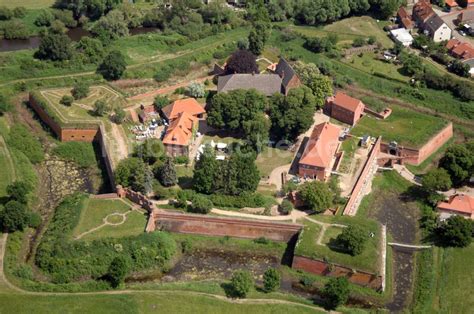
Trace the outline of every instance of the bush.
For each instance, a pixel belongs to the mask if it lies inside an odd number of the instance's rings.
[[[30,35],[28,28],[21,20],[17,19],[13,19],[13,20],[8,21],[3,24],[3,37],[6,39],[27,39]]]
[[[164,82],[168,80],[171,76],[172,72],[170,68],[166,67],[164,67],[160,69],[158,73],[156,73],[154,77],[155,81],[160,82]]]
[[[28,225],[31,229],[32,228],[36,229],[41,225],[42,221],[41,215],[35,212],[30,212],[29,215],[28,221]]]
[[[471,220],[455,215],[448,218],[438,229],[437,233],[442,243],[447,246],[458,247],[465,247],[469,246],[472,241],[473,223]]]
[[[249,207],[253,208],[264,207],[266,203],[266,199],[263,195],[256,193],[244,193],[238,196],[232,196],[228,195],[214,194],[210,195],[210,198],[213,204],[218,207],[239,208]]]
[[[293,209],[293,205],[289,200],[285,199],[286,200],[283,200],[280,206],[280,210],[283,214],[288,215],[290,214]]]
[[[107,103],[103,100],[98,100],[94,103],[94,107],[93,114],[96,116],[102,116],[106,115],[109,111],[110,109]]]
[[[85,83],[77,83],[73,88],[71,91],[72,96],[77,100],[79,99],[86,98],[88,95],[90,91],[89,85],[88,85]]]
[[[0,6],[0,21],[9,20],[13,17],[13,13],[10,9],[5,6]]]
[[[269,292],[277,291],[280,286],[280,282],[281,278],[279,273],[276,269],[272,268],[270,268],[265,271],[263,278],[264,291],[268,293]]]
[[[9,200],[4,206],[2,210],[0,207],[0,231],[7,232],[11,233],[17,231],[21,231],[28,226],[29,219],[29,215],[28,210],[25,204],[19,202],[14,200]]]
[[[53,154],[54,154],[65,160],[74,162],[81,167],[88,168],[86,167],[91,167],[97,164],[96,156],[93,145],[91,143],[83,142],[62,142],[57,145],[53,150]]]
[[[325,299],[327,307],[330,309],[336,309],[340,305],[342,305],[346,303],[349,297],[350,292],[348,279],[344,277],[339,277],[337,278],[331,278],[325,285],[322,291],[322,293]]]
[[[130,265],[129,267],[129,262],[126,258],[122,256],[118,256],[113,259],[110,265],[108,270],[107,277],[112,287],[116,288],[120,286],[123,282],[125,278],[129,271]]]
[[[174,162],[177,164],[188,164],[189,162],[189,157],[184,155],[182,156],[178,156],[174,158]]]
[[[251,274],[247,271],[239,270],[234,273],[231,279],[230,285],[231,289],[231,296],[241,298],[245,298],[250,290],[254,284],[254,281]]]
[[[211,210],[213,206],[213,204],[207,197],[198,195],[195,195],[192,200],[192,204],[189,209],[191,212],[203,214],[208,214]]]
[[[61,104],[65,106],[69,106],[67,107],[71,106],[74,100],[73,96],[65,95],[61,98],[60,103]]]
[[[8,140],[8,145],[17,149],[27,156],[31,163],[36,164],[41,163],[44,159],[44,153],[43,148],[39,140],[34,137],[25,127],[19,124],[14,124],[10,129]]]
[[[269,241],[268,239],[264,237],[260,237],[255,239],[254,238],[253,242],[258,244],[262,244],[266,245],[270,243],[270,239]]]
[[[361,47],[365,45],[366,44],[366,40],[365,39],[361,37],[358,37],[354,39],[352,45],[354,47]]]
[[[336,240],[338,244],[348,251],[352,256],[359,255],[363,251],[369,236],[366,231],[358,226],[354,225],[349,225],[348,227],[344,228],[341,234],[339,234]]]

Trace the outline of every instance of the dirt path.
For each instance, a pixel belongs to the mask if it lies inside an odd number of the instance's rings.
[[[210,211],[215,214],[226,216],[249,218],[260,220],[275,221],[290,221],[295,222],[299,219],[304,218],[307,214],[307,213],[300,211],[296,209],[292,210],[291,215],[279,216],[271,216],[259,215],[243,213],[232,211],[217,209],[215,208]]]
[[[119,127],[117,124],[113,123],[111,125],[111,129],[112,135],[114,140],[109,142],[114,144],[116,147],[113,151],[118,154],[118,156],[114,156],[113,160],[117,160],[119,161],[128,157],[129,153],[128,148],[128,146],[126,142],[126,137],[124,133],[123,128]]]
[[[272,170],[267,181],[267,183],[271,185],[275,185],[277,190],[281,190],[282,186],[282,174],[284,173],[288,174],[290,170],[291,164],[291,163],[286,165],[278,167]]]

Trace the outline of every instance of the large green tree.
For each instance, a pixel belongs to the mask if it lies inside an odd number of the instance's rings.
[[[270,105],[271,133],[273,138],[280,140],[280,139],[293,140],[302,133],[309,129],[313,122],[313,118],[316,107],[316,99],[311,91],[308,87],[304,86],[302,87],[290,90],[287,96],[285,96],[278,94],[273,95],[270,100]]]
[[[169,157],[167,157],[164,162],[162,166],[160,167],[158,179],[163,186],[167,187],[171,186],[176,185],[178,181],[177,178],[176,168],[174,164],[173,159]]]
[[[196,163],[194,170],[193,181],[193,187],[196,191],[201,193],[210,194],[214,192],[215,185],[215,181],[217,174],[219,170],[219,166],[214,150],[210,145],[206,145],[203,152]]]
[[[328,184],[320,181],[313,181],[311,182],[305,182],[300,188],[300,195],[302,199],[307,205],[308,207],[317,212],[322,212],[329,208],[333,205],[333,201],[334,197],[333,192],[329,188]]]
[[[340,305],[342,305],[346,303],[349,297],[350,292],[349,283],[346,277],[339,277],[335,278],[331,278],[325,285],[322,291],[322,295],[324,296],[326,303],[327,309],[336,309]]]
[[[120,79],[124,72],[126,68],[126,63],[125,58],[121,52],[113,50],[107,55],[99,66],[97,70],[106,80],[116,80]]]
[[[356,225],[350,225],[343,229],[342,233],[338,235],[337,239],[337,243],[352,255],[354,256],[362,253],[369,237],[368,233],[360,227]]]
[[[135,147],[134,154],[135,156],[140,158],[150,165],[155,164],[158,160],[162,160],[165,156],[165,149],[162,141],[156,138],[151,138],[145,140],[142,144]]]
[[[469,179],[469,177],[473,175],[474,171],[474,144],[466,145],[458,144],[452,146],[448,148],[444,156],[440,161],[439,166],[447,170],[451,177],[452,182],[457,186],[461,185]]]
[[[27,204],[28,202],[28,196],[31,192],[33,187],[29,184],[25,182],[21,181],[17,181],[12,183],[7,186],[6,191],[9,196],[10,199],[13,200],[17,201],[23,204]]]
[[[448,172],[442,168],[437,168],[431,170],[423,176],[422,181],[422,185],[424,189],[428,192],[445,191],[450,189],[452,185],[452,182]]]
[[[73,51],[69,37],[63,34],[53,34],[47,34],[40,39],[40,43],[37,51],[35,55],[38,59],[56,61],[62,61],[71,59],[73,55]]]
[[[130,264],[129,262],[125,257],[121,256],[116,256],[112,261],[110,265],[107,273],[107,277],[109,280],[112,287],[116,288],[120,286],[123,282],[128,273],[130,268]]]
[[[444,245],[456,247],[467,247],[472,241],[473,226],[473,222],[469,219],[464,218],[460,216],[455,215],[450,217],[442,224],[440,226],[437,233],[441,241]]]
[[[3,209],[0,207],[0,229],[5,232],[13,232],[22,230],[28,226],[29,218],[30,216],[26,205],[15,200],[10,200],[4,205]]]
[[[121,185],[125,187],[130,187],[132,190],[144,193],[148,193],[151,189],[151,183],[152,175],[148,165],[144,163],[141,159],[134,157],[130,157],[120,161],[115,170],[115,177],[116,183]]]

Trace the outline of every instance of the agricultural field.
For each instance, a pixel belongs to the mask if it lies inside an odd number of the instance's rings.
[[[373,35],[384,47],[389,48],[393,46],[393,42],[388,37],[383,30],[383,26],[388,25],[383,21],[378,22],[374,19],[370,17],[365,16],[363,17],[354,17],[335,22],[322,27],[302,26],[298,26],[290,25],[290,29],[294,30],[303,35],[310,37],[315,37],[326,36],[330,34],[337,34],[341,44],[351,44],[354,39],[360,37],[366,38]]]
[[[328,226],[321,236],[322,226],[308,220],[301,221],[304,225],[304,229],[302,234],[295,249],[295,255],[305,256],[311,258],[326,259],[330,262],[361,270],[375,273],[379,271],[379,254],[380,232],[380,227],[374,220],[349,217],[312,215],[311,218],[324,223],[345,225],[356,224],[363,228],[368,233],[372,232],[375,233],[375,237],[369,239],[364,250],[360,255],[354,256],[342,252],[335,246],[334,241],[338,234],[342,232],[342,228],[338,226]]]
[[[39,9],[51,7],[55,2],[55,0],[0,0],[0,6],[5,6],[9,8],[22,7],[24,7],[28,9]]]
[[[425,143],[445,126],[447,122],[440,118],[420,113],[393,105],[387,105],[393,110],[391,115],[387,119],[383,120],[367,115],[362,118],[353,129],[351,133],[357,136],[362,136],[368,134],[372,136],[377,136],[381,135],[384,142],[396,141],[399,145],[417,148],[421,146]]]

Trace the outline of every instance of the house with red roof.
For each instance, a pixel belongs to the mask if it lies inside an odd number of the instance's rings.
[[[448,201],[438,203],[437,208],[440,214],[441,221],[448,218],[453,215],[458,215],[470,219],[474,219],[474,198],[467,195],[461,194],[455,194],[450,197]]]
[[[446,0],[445,2],[446,6],[447,6],[451,9],[459,6],[459,4],[454,0]]]
[[[330,175],[336,159],[336,154],[340,145],[339,137],[342,130],[337,126],[328,122],[326,122],[315,126],[298,163],[298,172],[299,176],[324,181],[328,179]]]
[[[400,26],[406,28],[404,29],[410,30],[414,28],[414,22],[412,21],[412,17],[408,12],[404,6],[400,7],[397,13],[397,16]]]
[[[364,103],[358,99],[349,96],[341,92],[337,92],[335,96],[329,97],[326,99],[326,103],[323,109],[324,113],[341,122],[354,126],[361,117],[364,111],[365,107]]]
[[[464,43],[458,40],[459,39],[452,38],[454,39],[449,40],[446,46],[446,47],[450,53],[450,54],[459,59],[467,60],[470,59],[474,58],[474,47],[468,43]]]
[[[169,121],[169,125],[166,130],[163,139],[163,143],[169,156],[187,156],[189,153],[189,147],[192,143],[194,139],[194,136],[199,126],[199,119],[203,118],[206,111],[194,98],[187,98],[185,99],[180,99],[165,107],[161,111],[165,119]]]

